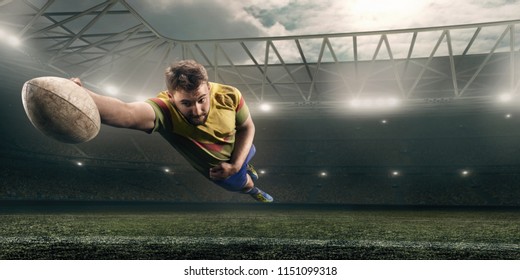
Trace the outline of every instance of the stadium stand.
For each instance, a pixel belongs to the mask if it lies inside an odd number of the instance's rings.
[[[278,203],[322,203],[364,205],[450,205],[473,206],[519,206],[520,191],[517,186],[520,182],[520,133],[514,132],[519,123],[514,120],[505,120],[498,114],[477,115],[476,114],[449,116],[394,116],[384,125],[378,118],[286,119],[275,122],[261,118],[257,119],[256,155],[252,163],[260,170],[264,170],[257,185],[274,195]],[[173,202],[252,202],[248,197],[227,192],[214,185],[189,167],[184,159],[159,137],[133,132],[118,134],[106,129],[96,140],[76,146],[57,144],[42,137],[20,143],[3,143],[0,177],[0,200],[168,201]],[[391,175],[392,170],[397,170],[399,175]],[[468,174],[461,174],[464,169]],[[83,166],[76,165],[81,161]]]

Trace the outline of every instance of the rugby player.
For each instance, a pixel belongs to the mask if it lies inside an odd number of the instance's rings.
[[[207,178],[228,191],[237,192],[251,195],[254,199],[260,202],[272,202],[273,198],[269,195],[255,186],[255,182],[258,178],[258,174],[249,163],[256,151],[253,141],[255,133],[255,127],[248,108],[240,91],[232,86],[210,82],[204,66],[192,60],[184,60],[172,64],[166,69],[165,76],[167,90],[160,92],[156,97],[140,102],[124,102],[119,99],[95,93],[87,89],[99,109],[102,123],[115,127],[135,129],[149,133],[158,132],[178,151],[184,156],[193,167]],[[78,85],[83,86],[80,78],[71,78]]]

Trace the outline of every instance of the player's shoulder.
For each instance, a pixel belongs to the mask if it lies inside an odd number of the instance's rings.
[[[167,91],[161,91],[154,97],[150,98],[144,101],[147,103],[158,105],[160,106],[164,104],[165,105],[169,103],[170,103],[170,98]]]
[[[241,94],[239,90],[235,87],[230,85],[223,84],[211,82],[209,82],[211,88],[211,92],[215,94],[235,95],[240,96],[241,96]]]
[[[235,87],[227,85],[215,83],[211,83],[211,92],[214,106],[227,108],[231,108],[236,109],[242,101],[242,97],[239,91]]]
[[[164,100],[169,100],[169,98],[168,91],[164,90],[166,91],[162,91],[157,94],[156,98],[158,98]]]
[[[161,91],[155,97],[145,100],[145,102],[151,105],[152,105],[152,107],[156,112],[156,114],[159,113],[167,115],[170,115],[173,110],[173,109],[168,92],[169,91]]]

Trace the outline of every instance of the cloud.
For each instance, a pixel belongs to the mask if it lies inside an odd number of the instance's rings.
[[[198,1],[176,0],[128,0],[127,2],[138,11],[144,19],[148,22],[162,35],[171,38],[181,40],[195,40],[233,38],[246,37],[259,37],[268,35],[252,21],[242,15],[243,10],[234,8],[227,1],[221,0],[202,0]]]
[[[469,0],[458,1],[448,0],[401,0],[397,1],[379,0],[357,0],[343,1],[328,0],[326,1],[298,1],[298,5],[291,2],[286,4],[287,10],[292,14],[297,14],[300,18],[297,25],[286,29],[287,35],[296,35],[369,31],[423,27],[485,22],[517,19],[520,8],[520,1],[504,0],[485,1]],[[270,15],[276,15],[277,11],[284,10],[278,6],[276,9],[272,9]]]
[[[249,14],[260,21],[264,27],[269,28],[277,24],[277,23],[283,26],[289,32],[297,29],[304,25],[308,14],[320,9],[319,3],[307,1],[292,1],[285,4],[285,5],[265,7],[254,5],[244,7],[244,10]]]
[[[424,24],[434,23],[431,25],[448,25],[474,23],[488,22],[519,19],[518,13],[520,10],[520,2],[518,1],[497,0],[481,1],[472,0],[460,1],[442,0],[440,1],[431,1],[426,8],[425,13],[430,11],[435,18],[430,20],[426,19],[422,19],[419,23]]]
[[[379,0],[247,0],[238,1],[218,0],[127,0],[149,23],[163,35],[174,39],[191,40],[272,37],[280,36],[343,33],[453,25],[517,19],[520,8],[520,0],[401,0],[397,1]],[[431,52],[433,45],[439,38],[440,32],[424,32],[419,35],[414,50],[414,56],[428,57]],[[387,36],[395,58],[405,58],[410,47],[411,33]],[[286,62],[302,62],[294,40],[276,40],[272,42]],[[360,59],[371,59],[381,36],[358,36],[358,54]],[[336,55],[342,60],[353,58],[352,38],[331,39],[331,43]],[[473,52],[488,51],[502,31],[490,29],[482,30],[479,36],[486,38],[474,44]],[[303,39],[299,41],[308,61],[316,61],[323,41],[319,39]],[[452,32],[453,48],[456,54],[462,53],[475,30],[464,30]],[[226,54],[231,56],[236,61],[251,61],[238,43],[220,44]],[[245,42],[253,56],[261,63],[265,58],[265,42]],[[214,58],[214,43],[199,43],[209,60]],[[377,58],[388,57],[388,52],[383,44]],[[447,47],[443,43],[437,53],[447,54]],[[270,63],[277,60],[275,53],[270,51]],[[330,57],[330,53],[326,50],[325,55]],[[226,61],[223,56],[218,62]]]
[[[405,0],[394,1],[382,0],[326,0],[322,1],[306,0],[245,0],[241,1],[209,0],[190,1],[186,0],[128,0],[143,16],[149,22],[165,36],[180,39],[208,39],[298,35],[371,31],[460,24],[517,19],[520,8],[520,1],[516,0]]]
[[[333,0],[319,1],[285,1],[277,5],[250,0],[245,9],[250,15],[262,22],[262,26],[267,34],[286,35],[300,35],[373,31],[478,23],[517,19],[520,8],[520,0],[490,0],[486,1],[476,0],[401,0],[397,1],[379,0],[361,0],[337,1]],[[488,52],[504,30],[504,26],[497,28],[484,28],[479,35],[479,39],[473,46],[469,53]],[[424,32],[419,35],[415,47],[413,56],[418,57],[429,56],[432,51],[433,45],[440,37],[441,32]],[[411,40],[411,34],[388,35],[394,57],[405,58],[409,49]],[[358,51],[361,59],[371,59],[375,52],[376,47],[381,37],[379,35],[358,37]],[[475,29],[452,31],[452,38],[453,48],[456,54],[460,54],[467,45]],[[344,39],[331,39],[331,43],[337,55],[343,58],[352,56],[352,42]],[[314,50],[315,57],[307,57],[307,59],[316,60],[322,40],[301,40],[304,48]],[[440,45],[436,55],[448,55],[446,43]],[[388,57],[388,52],[384,46],[379,53],[378,57]],[[296,61],[299,56],[292,51],[292,55],[284,56]],[[289,49],[295,49],[290,46],[291,42],[285,42],[284,46]]]

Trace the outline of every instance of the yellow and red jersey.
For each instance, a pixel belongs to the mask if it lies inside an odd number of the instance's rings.
[[[151,132],[158,132],[189,161],[194,168],[201,172],[204,176],[208,177],[209,169],[218,163],[229,160],[233,151],[235,140],[236,128],[245,122],[249,116],[249,110],[239,90],[231,86],[210,82],[210,107],[206,122],[202,125],[193,125],[189,123],[170,100],[167,91],[160,92],[156,98],[151,98],[145,101],[153,106],[156,115],[155,126]]]

